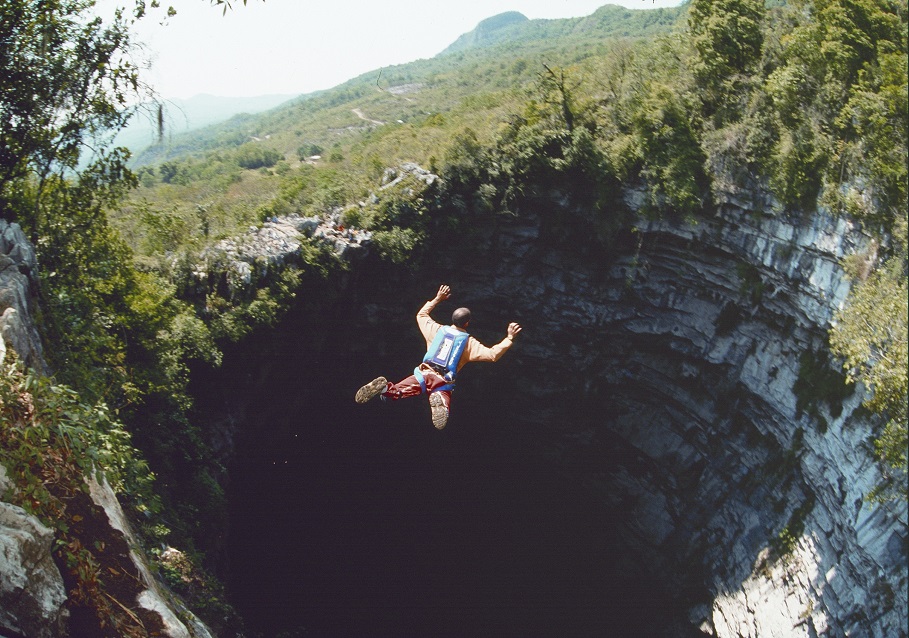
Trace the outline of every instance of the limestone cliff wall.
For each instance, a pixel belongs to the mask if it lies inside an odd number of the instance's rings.
[[[880,477],[868,445],[874,425],[862,408],[862,387],[845,396],[825,396],[821,387],[804,387],[806,359],[836,371],[826,354],[827,329],[851,286],[840,265],[846,254],[874,254],[870,239],[848,220],[823,214],[785,215],[752,204],[726,203],[709,217],[696,220],[642,220],[606,243],[597,239],[597,220],[554,197],[534,215],[498,219],[487,231],[454,241],[421,270],[418,283],[448,281],[490,325],[519,319],[526,330],[505,362],[514,416],[537,425],[534,436],[585,484],[599,491],[605,508],[618,516],[635,565],[654,572],[690,602],[690,621],[707,634],[720,637],[769,636],[907,636],[907,515],[905,502],[873,506],[863,499]],[[368,284],[380,288],[361,310],[369,323],[385,326],[411,321],[396,301],[419,294],[412,278]],[[633,208],[640,194],[629,190],[626,202]]]
[[[531,389],[518,405],[529,406],[524,417],[560,425],[550,440],[571,467],[583,466],[581,479],[601,487],[604,500],[624,509],[629,543],[640,548],[641,561],[682,586],[706,588],[709,600],[692,608],[691,621],[714,636],[905,636],[907,632],[906,503],[873,506],[862,500],[880,477],[868,449],[871,425],[861,408],[862,388],[843,400],[812,397],[813,410],[804,409],[794,391],[805,352],[824,353],[830,321],[850,288],[840,265],[845,255],[870,251],[869,239],[847,220],[820,215],[788,217],[726,205],[711,218],[694,221],[643,220],[605,255],[575,239],[558,244],[540,219],[517,221],[501,228],[472,267],[472,294],[478,305],[503,306],[526,316],[527,331],[515,354],[516,391]],[[609,465],[615,447],[628,448],[637,462]],[[784,531],[794,534],[792,552],[772,551]],[[557,412],[580,404],[569,426]]]

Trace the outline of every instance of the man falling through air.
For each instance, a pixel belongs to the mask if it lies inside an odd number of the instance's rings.
[[[506,337],[493,347],[487,347],[467,333],[471,315],[470,310],[462,307],[455,310],[452,316],[452,325],[443,326],[432,319],[429,314],[440,302],[452,296],[449,285],[442,285],[434,298],[425,303],[416,315],[417,323],[427,345],[427,351],[421,364],[414,370],[414,374],[396,384],[389,383],[385,377],[379,377],[358,390],[355,397],[356,403],[364,403],[377,396],[394,400],[428,393],[433,425],[440,430],[446,426],[449,416],[451,397],[458,371],[468,362],[477,361],[495,362],[511,347],[513,340],[522,330],[518,323],[509,323]]]

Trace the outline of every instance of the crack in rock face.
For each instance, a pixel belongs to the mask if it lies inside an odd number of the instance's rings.
[[[844,219],[767,216],[729,206],[696,223],[646,220],[602,243],[591,229],[560,230],[541,216],[504,220],[488,234],[456,239],[418,274],[365,258],[317,294],[305,295],[280,326],[227,353],[225,367],[200,385],[200,412],[208,412],[214,428],[239,421],[231,470],[231,571],[237,605],[267,631],[441,631],[459,621],[466,630],[513,634],[541,632],[735,636],[906,635],[906,504],[872,507],[862,500],[880,476],[865,448],[870,431],[861,389],[832,396],[796,392],[808,354],[834,371],[826,355],[826,329],[850,288],[839,264],[844,256],[865,250],[869,241]],[[424,400],[355,406],[355,388],[379,375],[407,377],[423,349],[412,315],[442,282],[451,285],[455,295],[433,313],[443,324],[459,304],[472,308],[471,332],[487,345],[500,340],[510,320],[525,326],[514,348],[497,364],[473,364],[460,375],[448,429],[434,432]],[[274,606],[297,609],[283,625],[275,622]]]

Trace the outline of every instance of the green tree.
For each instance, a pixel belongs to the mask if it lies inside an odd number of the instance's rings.
[[[692,214],[702,209],[708,188],[708,178],[704,171],[705,160],[694,115],[696,110],[689,97],[679,93],[670,86],[654,82],[641,97],[638,109],[633,116],[633,123],[640,145],[639,149],[642,166],[641,174],[648,183],[651,193],[651,204],[658,209],[670,208],[685,214]]]
[[[7,213],[18,213],[26,203],[38,214],[45,187],[54,176],[61,178],[76,173],[88,144],[96,148],[105,148],[115,132],[124,125],[132,113],[129,100],[141,90],[137,67],[130,58],[129,23],[120,9],[108,24],[89,14],[95,2],[88,0],[53,0],[37,3],[26,0],[8,0],[0,4],[0,204]],[[106,174],[115,179],[124,174],[121,153],[101,153],[94,158],[96,176]]]
[[[721,98],[735,87],[735,76],[750,73],[760,59],[763,41],[762,24],[764,13],[764,4],[762,0],[692,0],[689,12],[689,25],[694,46],[698,53],[698,59],[695,65],[695,73],[702,87],[711,92],[707,102]]]
[[[164,183],[174,183],[179,172],[179,165],[174,162],[164,162],[158,167],[158,171],[161,177],[161,181]]]
[[[907,10],[905,1],[892,3],[881,0],[813,0],[802,5],[803,10],[789,15],[796,25],[780,39],[780,49],[775,51],[764,89],[772,98],[782,131],[773,178],[776,191],[785,204],[801,204],[817,196],[817,187],[824,187],[826,204],[854,213],[897,209],[905,204]],[[849,209],[846,186],[865,189],[866,202],[875,202],[869,210]],[[791,171],[810,162],[810,169],[800,175]]]
[[[264,147],[260,144],[256,142],[250,142],[240,147],[236,152],[236,160],[239,166],[246,169],[269,168],[275,165],[279,160],[283,159],[283,155],[274,149]]]

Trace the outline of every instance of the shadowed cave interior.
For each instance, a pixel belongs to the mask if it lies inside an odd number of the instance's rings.
[[[564,394],[540,398],[527,393],[520,380],[533,375],[519,354],[523,342],[534,339],[534,329],[518,309],[474,307],[473,334],[489,345],[502,338],[509,317],[526,325],[517,345],[496,364],[471,364],[461,373],[447,430],[434,431],[425,397],[358,405],[352,400],[357,387],[381,374],[395,381],[408,375],[424,349],[412,315],[435,288],[412,281],[393,303],[396,287],[375,286],[369,295],[349,291],[328,301],[302,300],[276,329],[257,334],[226,355],[225,364],[196,387],[200,412],[227,414],[236,426],[228,492],[230,512],[226,547],[229,594],[254,636],[531,635],[700,636],[687,619],[687,608],[705,599],[702,593],[679,582],[700,582],[695,573],[662,578],[659,566],[621,540],[622,499],[601,499],[603,485],[591,489],[591,476],[602,476],[602,468],[634,467],[641,462],[634,450],[599,426],[595,451],[586,457],[560,453],[558,433],[584,422],[602,424],[608,399],[587,402],[567,384]],[[433,315],[445,323],[457,304],[446,301]],[[375,310],[371,301],[384,299],[388,307]]]

